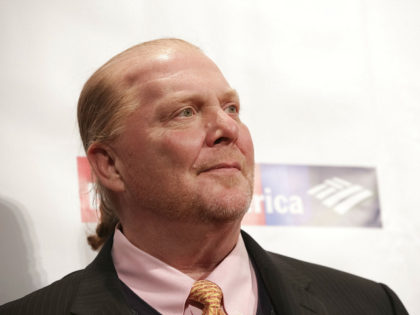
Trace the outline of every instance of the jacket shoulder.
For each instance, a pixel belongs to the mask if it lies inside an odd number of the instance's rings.
[[[277,265],[281,262],[285,262],[289,265],[293,267],[296,271],[301,272],[305,274],[315,281],[318,280],[324,280],[324,278],[333,279],[337,279],[337,281],[344,280],[348,281],[349,280],[362,283],[363,284],[368,284],[377,285],[377,283],[371,280],[366,279],[350,273],[322,265],[305,261],[271,252],[267,252],[271,259],[273,263]]]
[[[374,309],[381,310],[381,314],[408,314],[397,295],[386,285],[352,274],[332,268],[316,264],[303,261],[274,253],[267,252],[276,266],[285,262],[294,268],[296,274],[303,275],[310,279],[310,283],[309,290],[316,293],[324,301],[329,301],[330,304],[341,304],[341,307],[347,301],[358,301],[348,308],[357,308],[357,304]]]
[[[0,315],[7,315],[11,314],[18,315],[41,314],[45,315],[68,314],[72,301],[75,296],[84,271],[80,270],[71,273],[47,286],[31,293],[19,299],[12,301],[0,306]]]
[[[292,267],[299,274],[304,275],[311,279],[312,285],[319,286],[334,286],[335,284],[344,283],[351,287],[355,286],[359,289],[363,288],[370,289],[378,289],[383,290],[377,282],[349,273],[325,266],[300,260],[293,258],[270,252],[267,252],[275,266],[285,262]]]

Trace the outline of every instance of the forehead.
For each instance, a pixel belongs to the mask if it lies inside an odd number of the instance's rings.
[[[232,97],[237,93],[230,86],[216,65],[210,59],[197,49],[188,47],[180,49],[166,49],[160,50],[147,54],[132,54],[126,57],[120,70],[121,75],[120,79],[124,82],[124,85],[137,94],[142,100],[160,97],[178,92],[186,93],[188,92],[202,94],[210,91]]]

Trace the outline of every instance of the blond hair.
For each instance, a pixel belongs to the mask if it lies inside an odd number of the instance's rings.
[[[110,142],[117,138],[123,130],[126,119],[138,106],[134,92],[130,90],[132,86],[132,81],[123,79],[131,64],[127,60],[134,55],[140,59],[150,53],[160,49],[178,47],[199,49],[195,46],[181,39],[169,38],[145,42],[132,47],[115,56],[96,71],[86,82],[79,97],[77,114],[80,134],[85,151],[94,143],[103,143]],[[95,187],[99,200],[99,221],[95,233],[87,238],[89,245],[95,250],[99,248],[113,232],[119,220],[116,207],[113,201],[111,192],[95,178]]]

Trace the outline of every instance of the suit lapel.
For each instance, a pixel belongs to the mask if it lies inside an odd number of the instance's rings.
[[[310,290],[310,279],[296,271],[293,266],[279,255],[275,256],[267,252],[258,245],[249,235],[242,231],[242,236],[244,240],[248,253],[253,261],[257,272],[261,278],[264,284],[274,309],[274,313],[278,315],[327,315],[324,305],[316,297]]]
[[[71,310],[71,314],[83,315],[112,314],[132,314],[124,298],[116,272],[112,261],[111,250],[113,237],[111,237],[104,245],[100,252],[93,262],[87,266],[82,275],[77,294],[74,299]]]

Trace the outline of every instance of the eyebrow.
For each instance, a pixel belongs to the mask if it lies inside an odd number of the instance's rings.
[[[203,95],[199,93],[187,94],[182,93],[181,95],[175,96],[173,98],[174,101],[179,102],[184,102],[196,99],[202,99]],[[234,98],[239,100],[239,96],[236,90],[234,89],[229,89],[219,97],[217,98],[222,101],[223,100],[230,99]]]
[[[239,100],[239,96],[236,90],[231,88],[232,89],[230,89],[226,92],[225,92],[221,98],[222,99],[235,98]]]

